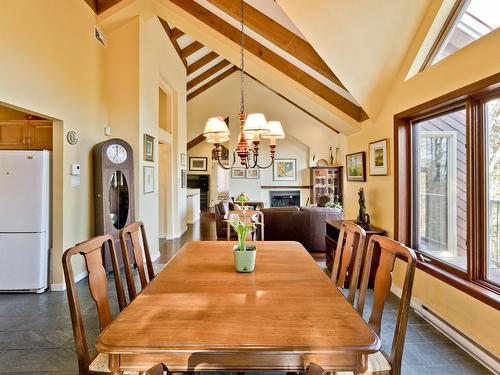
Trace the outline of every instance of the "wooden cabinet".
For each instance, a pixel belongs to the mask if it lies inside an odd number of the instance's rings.
[[[325,239],[326,245],[326,264],[330,271],[332,270],[334,256],[339,238],[341,226],[343,221],[349,221],[356,222],[356,220],[326,220],[326,235]],[[377,243],[374,248],[369,283],[369,288],[373,288],[375,275],[375,271],[378,267],[380,256],[380,248]],[[366,251],[369,240],[372,235],[385,235],[386,231],[371,225],[367,228],[365,228],[366,236],[365,248],[363,249]],[[350,274],[354,265],[354,260],[356,257],[355,251],[352,256],[352,264],[349,265]],[[350,281],[348,276],[345,282],[345,286],[348,287]],[[364,268],[364,258],[361,267],[362,271]],[[361,282],[361,275],[360,277],[359,282]]]
[[[0,149],[7,150],[24,150],[28,149],[37,150],[52,150],[52,122],[47,120],[11,120],[7,121],[0,121]]]
[[[311,167],[311,204],[315,205],[319,197],[323,195],[329,195],[332,200],[342,203],[343,201],[343,187],[342,166],[337,167]]]

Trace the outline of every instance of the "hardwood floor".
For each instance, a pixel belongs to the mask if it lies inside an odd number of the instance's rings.
[[[76,355],[66,296],[66,292],[48,292],[40,295],[32,294],[0,294],[0,374],[61,375],[78,375]],[[411,311],[403,361],[403,375],[491,374],[491,373],[461,349],[440,333],[413,311]],[[155,269],[160,269],[182,246],[185,242],[192,240],[215,240],[215,222],[212,215],[204,213],[201,220],[188,227],[188,231],[176,240],[160,241],[161,255],[155,264]],[[88,337],[88,344],[92,347],[98,332],[98,323],[96,310],[88,289],[87,280],[82,280],[77,285],[82,306],[85,327]],[[391,335],[394,328],[398,303],[397,297],[390,295],[382,323],[382,341],[386,350],[391,350],[386,345],[392,341]],[[113,285],[109,282],[109,291],[112,301],[112,310],[116,314],[118,310]],[[323,260],[320,256],[317,263],[323,267]]]

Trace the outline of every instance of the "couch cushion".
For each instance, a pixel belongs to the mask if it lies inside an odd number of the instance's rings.
[[[301,206],[300,211],[309,212],[326,213],[329,214],[334,214],[339,213],[340,215],[341,211],[339,209],[335,208],[319,207],[312,206],[310,207],[302,207]]]

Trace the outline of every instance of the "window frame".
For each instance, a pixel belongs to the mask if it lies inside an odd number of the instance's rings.
[[[419,71],[420,72],[431,66],[433,61],[447,40],[450,35],[452,29],[463,13],[470,0],[456,0],[454,4],[437,37],[431,47]]]
[[[395,202],[394,209],[395,220],[394,227],[395,238],[408,246],[413,244],[414,223],[413,191],[414,158],[412,142],[413,137],[413,125],[423,120],[453,111],[465,106],[466,110],[467,178],[467,267],[466,271],[433,257],[427,253],[416,250],[418,258],[417,267],[427,273],[500,310],[500,286],[486,279],[488,263],[488,231],[487,170],[485,166],[487,154],[487,126],[484,116],[486,102],[491,99],[500,96],[500,72],[489,77],[397,114],[394,117]]]

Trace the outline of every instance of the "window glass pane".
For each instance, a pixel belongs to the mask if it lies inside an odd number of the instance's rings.
[[[467,45],[492,31],[500,26],[500,0],[471,0],[466,5],[460,14],[458,18],[433,61],[431,65],[441,60]]]
[[[489,232],[486,277],[490,280],[500,285],[500,99],[494,99],[486,103],[486,117],[488,133],[488,181],[488,194],[489,210],[488,214]]]
[[[456,111],[418,122],[414,127],[413,147],[414,157],[414,223],[413,246],[419,250],[462,269],[467,269],[466,228],[467,221],[466,144],[466,113],[464,108]]]

